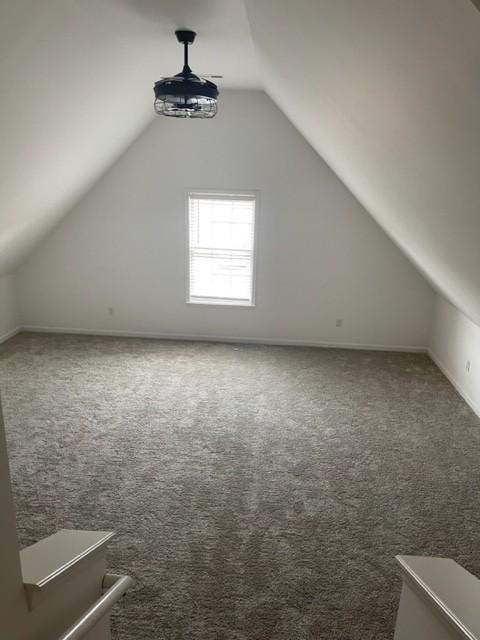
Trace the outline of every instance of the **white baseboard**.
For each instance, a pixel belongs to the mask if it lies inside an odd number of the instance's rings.
[[[463,388],[453,375],[440,359],[436,355],[431,349],[428,349],[428,354],[432,360],[442,372],[459,394],[471,408],[475,413],[480,418],[480,407],[469,395]]]
[[[0,344],[17,334],[22,330],[22,327],[18,326],[13,329],[1,335],[0,336]]]
[[[154,339],[190,341],[235,343],[248,344],[259,344],[285,346],[314,347],[348,349],[406,352],[415,353],[427,353],[428,349],[423,347],[396,345],[386,345],[330,342],[287,339],[221,336],[188,334],[156,333],[120,330],[100,329],[96,330],[77,328],[55,327],[31,325],[21,326],[21,331],[34,332],[68,334],[76,334],[121,337],[145,338]]]

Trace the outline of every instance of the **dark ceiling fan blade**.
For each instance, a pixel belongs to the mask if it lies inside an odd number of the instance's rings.
[[[199,74],[195,74],[202,78],[222,79],[224,78],[224,76],[220,74],[209,74],[197,73]],[[165,78],[170,76],[163,75],[160,77]]]

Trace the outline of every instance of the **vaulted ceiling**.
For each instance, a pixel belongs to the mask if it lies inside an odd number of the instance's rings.
[[[262,60],[264,81],[268,93],[393,239],[437,288],[478,323],[480,318],[480,13],[469,0],[295,0],[246,0],[254,39]]]
[[[223,74],[222,87],[259,87],[261,83],[243,2],[235,0],[66,0],[8,0],[0,4],[0,85],[3,89],[0,104],[0,273],[11,271],[117,158],[153,118],[153,82],[163,76],[181,70],[183,53],[174,36],[175,28],[192,26],[200,32],[192,56],[194,68],[203,73]]]
[[[33,247],[109,167],[152,119],[152,81],[179,68],[181,52],[172,35],[176,27],[191,27],[199,32],[192,65],[200,73],[224,74],[220,87],[255,88],[263,85],[272,98],[425,276],[466,314],[480,324],[480,11],[468,0],[186,0],[14,0],[0,5],[0,79],[3,90],[0,105],[0,176],[0,273],[12,270]]]

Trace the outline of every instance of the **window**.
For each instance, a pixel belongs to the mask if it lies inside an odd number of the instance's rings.
[[[188,201],[189,235],[189,289],[186,301],[193,303],[219,304],[253,306],[254,255],[255,235],[256,200],[254,195],[211,193],[189,193]]]

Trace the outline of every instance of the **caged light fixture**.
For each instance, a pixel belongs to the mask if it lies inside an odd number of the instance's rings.
[[[195,41],[196,33],[189,30],[178,30],[175,32],[178,42],[184,45],[184,63],[183,70],[175,76],[163,78],[154,84],[154,92],[155,96],[154,107],[156,113],[165,116],[181,118],[213,118],[217,112],[217,106],[218,88],[214,83],[194,74],[188,64],[188,47]]]

